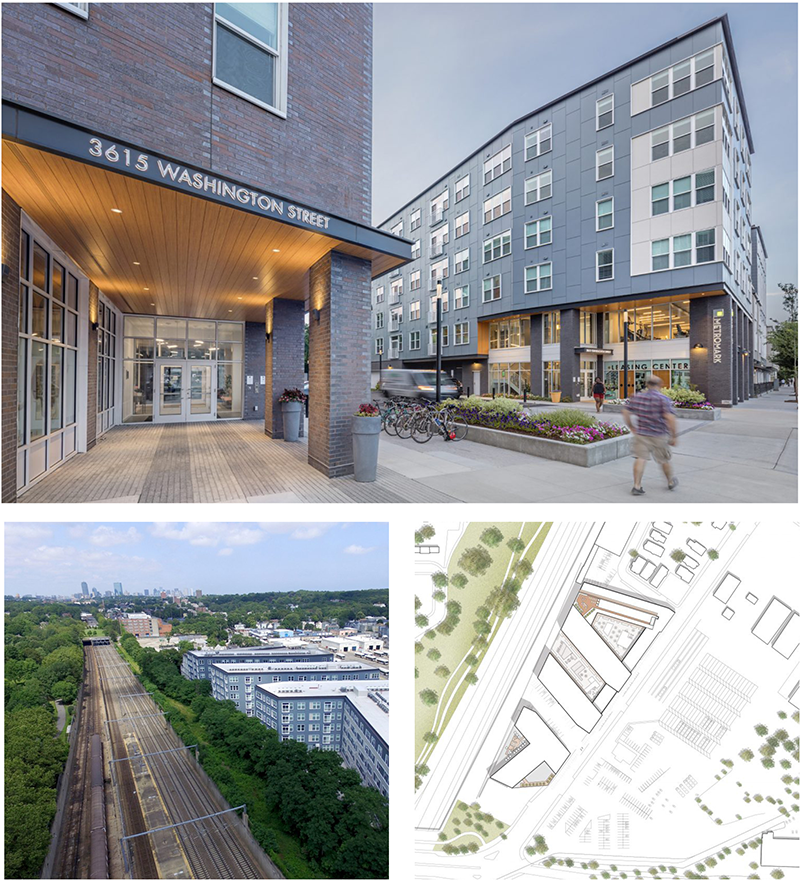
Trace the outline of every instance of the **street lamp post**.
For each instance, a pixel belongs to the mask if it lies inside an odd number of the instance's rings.
[[[442,310],[442,303],[441,299],[442,291],[442,282],[438,279],[436,289],[436,400],[437,404],[441,402],[441,370],[442,348],[441,332]]]
[[[624,309],[623,318],[623,377],[624,395],[619,396],[622,401],[628,397],[628,330],[629,326],[628,311]]]

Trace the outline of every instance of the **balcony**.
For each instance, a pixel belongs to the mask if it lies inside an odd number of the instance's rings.
[[[402,323],[402,318],[398,318],[392,317],[390,321],[390,331],[400,331]]]
[[[446,274],[441,276],[432,276],[429,283],[429,291],[437,291],[437,283],[442,282],[443,286],[448,276]]]
[[[429,222],[431,227],[435,226],[442,222],[444,219],[446,211],[444,210],[434,211],[432,210],[430,213]]]
[[[396,347],[389,347],[389,360],[395,360],[400,358],[400,349]]]
[[[431,248],[429,256],[432,258],[441,256],[444,252],[444,246],[447,242],[437,242],[435,243],[431,243]]]

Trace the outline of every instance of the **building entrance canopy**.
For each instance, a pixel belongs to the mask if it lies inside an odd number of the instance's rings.
[[[375,277],[410,260],[410,243],[391,235],[194,166],[18,106],[3,103],[3,185],[18,205],[58,243],[122,312],[238,320],[264,321],[264,305],[275,297],[305,301],[308,295],[308,269],[331,250],[370,262]]]

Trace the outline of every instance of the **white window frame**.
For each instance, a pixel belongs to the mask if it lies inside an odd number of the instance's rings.
[[[507,187],[506,189],[484,200],[483,205],[483,212],[484,224],[489,223],[503,216],[511,211],[512,201],[511,187]],[[490,211],[492,216],[487,219],[487,205],[491,205]],[[497,208],[501,209],[499,214],[494,213]],[[508,207],[503,211],[503,205],[507,203]]]
[[[421,302],[418,300],[412,301],[409,305],[409,321],[419,320],[421,315]]]
[[[674,130],[675,126],[688,121],[690,125],[690,144],[688,148],[677,152],[684,153],[699,146],[696,141],[697,131],[697,118],[707,113],[711,113],[713,121],[712,126],[704,126],[702,130],[709,127],[713,129],[713,138],[702,143],[713,143],[717,137],[717,125],[716,110],[717,104],[691,115],[674,121],[665,126],[661,126],[649,132],[650,136],[650,161],[655,162],[677,154],[673,151],[674,139]],[[667,137],[668,152],[663,156],[653,159],[653,137],[666,131]]]
[[[402,237],[403,235],[403,221],[401,218],[394,226],[390,228],[390,233],[395,236]]]
[[[524,294],[533,294],[548,290],[552,290],[552,261],[542,261],[541,263],[525,265],[524,272]],[[550,268],[549,278],[550,284],[546,287],[541,287],[541,274],[540,267],[549,266]],[[529,290],[528,285],[528,269],[537,269],[536,278],[537,286],[535,290]]]
[[[596,182],[607,180],[613,177],[615,172],[615,164],[614,145],[610,145],[602,148],[596,151],[596,160],[595,164],[596,178]],[[600,178],[600,166],[610,164],[605,162],[601,163],[600,158],[601,154],[608,152],[609,150],[611,154],[610,165],[611,165],[611,173]]]
[[[509,143],[483,162],[483,181],[484,185],[488,184],[508,171],[512,169],[512,147]]]
[[[410,213],[409,231],[412,232],[417,229],[421,226],[421,208],[416,208]]]
[[[552,168],[532,176],[525,180],[525,187],[524,204],[529,205],[552,197]],[[544,186],[549,186],[550,190],[548,194],[544,196],[540,195]],[[530,198],[533,193],[535,193],[536,198]],[[547,184],[542,180],[547,177]]]
[[[536,130],[525,135],[525,162],[543,155],[552,150],[552,124],[548,123]],[[543,140],[549,141],[549,146],[545,149],[541,149],[541,145]],[[542,136],[546,131],[548,135],[548,139]],[[535,146],[535,153],[533,149]]]
[[[470,191],[470,175],[468,174],[455,181],[454,189],[455,193],[455,201],[457,202],[468,196]]]
[[[531,249],[551,244],[553,240],[552,235],[552,216],[548,215],[525,223],[524,230],[524,240],[525,242],[524,249]],[[546,242],[541,242],[541,235],[540,224],[545,221],[550,221],[550,240]],[[536,231],[535,233],[536,243],[532,245],[528,243],[531,236],[529,232],[529,227],[535,227]]]
[[[420,350],[421,346],[421,341],[420,332],[417,330],[409,332],[409,344],[408,351],[416,351]]]
[[[483,245],[483,265],[493,262],[511,254],[512,247],[511,238],[511,230],[509,229],[484,240]],[[500,252],[497,256],[493,256],[496,244],[498,244]],[[489,247],[489,257],[487,260],[487,244]],[[507,250],[504,249],[507,244]]]
[[[470,270],[469,269],[469,248],[467,248],[454,254],[454,274]]]
[[[89,6],[88,2],[55,2],[52,4],[60,7],[76,16],[85,20],[88,20],[89,14]]]
[[[614,197],[605,197],[596,201],[596,210],[595,214],[596,220],[596,232],[604,232],[615,227]],[[611,220],[611,225],[604,227],[600,227],[600,216],[599,208],[600,204],[603,204],[610,201],[611,205],[611,210],[610,214]],[[605,217],[609,215],[601,215]]]
[[[421,240],[417,239],[412,245],[411,252],[411,259],[413,260],[419,258],[421,254]]]
[[[454,345],[469,345],[469,322],[464,322],[454,324]]]
[[[384,285],[376,286],[375,293],[375,304],[383,303],[385,300],[385,289]]]
[[[257,106],[283,119],[287,119],[288,67],[288,3],[278,3],[277,50],[259,40],[218,14],[214,3],[214,16],[212,26],[212,80],[213,84],[228,91]],[[242,38],[275,57],[277,69],[275,79],[276,104],[271,105],[223,81],[216,76],[217,46],[217,25],[218,21]]]
[[[411,272],[409,276],[409,290],[412,291],[419,290],[421,287],[421,270],[418,269]]]
[[[469,307],[470,297],[470,285],[468,284],[455,287],[454,292],[454,308],[455,310]]]
[[[454,233],[456,238],[460,237],[468,233],[470,228],[470,212],[466,211],[455,218],[455,222]]]
[[[492,276],[488,276],[482,279],[482,303],[488,303],[496,301],[502,298],[502,274],[497,274]],[[493,292],[495,288],[494,282],[495,278],[497,281],[497,296],[486,297],[486,281],[491,282],[490,290]]]
[[[647,81],[649,85],[650,103],[649,109],[660,106],[675,98],[688,94],[699,88],[712,82],[716,79],[716,64],[715,51],[716,45],[705,48],[705,49],[651,74],[639,82]],[[690,65],[689,83],[689,89],[676,97],[674,90],[675,80],[674,72],[676,68],[687,63]],[[712,62],[710,66],[714,74],[709,82],[697,85],[697,61],[701,56],[710,54]],[[652,84],[653,78],[667,74],[667,99],[654,104]],[[726,74],[726,67],[727,61],[723,46],[723,79],[728,87],[728,82]],[[708,70],[707,66],[701,70]]]
[[[375,320],[375,329],[378,330],[383,329],[385,325],[385,313],[381,311],[376,313]]]
[[[614,248],[605,248],[603,249],[599,249],[596,253],[595,267],[596,269],[596,282],[600,283],[601,282],[609,281],[614,279],[614,270],[615,266],[614,255]],[[600,254],[608,253],[609,251],[611,254],[611,275],[607,278],[600,278],[600,265],[599,260]]]
[[[614,113],[615,109],[614,92],[597,99],[596,104],[595,113],[596,131],[604,130],[614,124]],[[603,126],[600,125],[600,116],[610,111],[600,111],[600,104],[611,100],[611,121]]]

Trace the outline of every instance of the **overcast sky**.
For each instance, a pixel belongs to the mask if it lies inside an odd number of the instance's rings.
[[[768,253],[768,291],[778,292],[777,282],[797,282],[797,8],[795,3],[581,3],[377,3],[374,7],[374,85],[373,220],[378,224],[517,118],[653,48],[725,12],[729,17],[755,149],[753,160],[753,220],[762,227]],[[767,299],[770,316],[781,318],[781,296],[777,292]]]
[[[12,523],[5,526],[5,594],[70,595],[80,591],[83,580],[103,594],[119,580],[130,593],[159,589],[203,590],[203,594],[300,590],[351,590],[388,587],[388,528],[386,523],[309,523],[305,524],[235,523],[115,523],[39,524]]]

